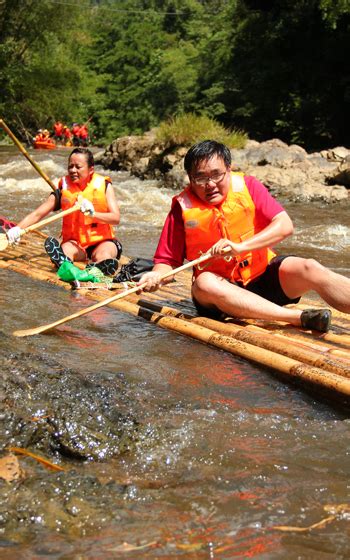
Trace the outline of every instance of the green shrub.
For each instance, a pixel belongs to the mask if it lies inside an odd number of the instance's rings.
[[[157,139],[167,145],[172,146],[181,145],[188,146],[207,139],[215,140],[224,144],[231,148],[243,148],[247,140],[247,135],[241,131],[237,130],[229,130],[213,119],[205,115],[197,115],[193,113],[186,113],[178,115],[171,119],[160,124],[157,131]]]

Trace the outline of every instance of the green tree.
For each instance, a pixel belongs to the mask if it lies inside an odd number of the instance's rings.
[[[94,41],[91,48],[89,68],[102,78],[91,107],[92,112],[99,113],[97,117],[99,132],[107,140],[123,134],[140,133],[151,128],[167,117],[183,111],[193,111],[202,112],[203,106],[198,102],[200,83],[198,62],[200,57],[199,45],[202,36],[209,33],[213,15],[207,8],[213,9],[224,1],[208,2],[196,0],[174,0],[139,2],[124,1],[122,11],[113,11],[114,3],[106,0],[99,4],[94,27]]]
[[[77,54],[88,38],[84,32],[84,20],[78,8],[53,3],[48,0],[6,0],[0,4],[0,31],[2,38],[0,49],[0,113],[7,122],[14,127],[23,138],[29,135],[28,130],[32,133],[39,127],[50,125],[55,118],[65,119],[85,117],[85,110],[81,103],[79,89],[83,79],[83,71],[78,62]]]
[[[219,98],[226,108],[224,121],[227,126],[232,122],[248,131],[254,138],[261,139],[277,136],[288,142],[297,142],[309,148],[317,149],[331,144],[346,144],[348,140],[347,124],[350,114],[350,85],[348,67],[350,52],[349,32],[350,16],[349,2],[340,1],[335,3],[326,0],[277,0],[265,3],[252,0],[231,2],[231,34],[226,43],[230,51],[228,62],[221,69],[226,76],[223,95]]]

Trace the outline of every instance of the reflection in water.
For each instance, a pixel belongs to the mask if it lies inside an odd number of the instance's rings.
[[[285,535],[272,530],[275,525],[307,526],[324,517],[324,505],[349,502],[348,477],[349,421],[342,413],[281,382],[265,369],[111,309],[100,309],[49,334],[29,339],[15,339],[9,334],[17,328],[42,324],[73,313],[91,300],[0,269],[1,301],[3,316],[0,345],[2,355],[0,428],[3,444],[21,444],[66,467],[66,473],[52,473],[29,458],[19,458],[26,475],[20,483],[2,484],[4,509],[1,513],[5,538],[1,558],[118,558],[123,555],[134,558],[231,558],[318,559],[335,553],[345,558],[348,550],[348,518],[339,516],[319,532]],[[111,173],[123,216],[119,231],[126,255],[151,257],[173,194],[151,181],[142,183],[122,173]],[[296,235],[282,246],[283,252],[312,256],[335,268],[350,273],[350,258],[348,253],[350,218],[343,205],[324,207],[289,205],[288,209],[296,222]],[[50,193],[50,188],[15,150],[0,151],[0,188],[1,214],[18,220]],[[118,413],[135,420],[135,442],[126,453],[111,453],[104,462],[78,460],[61,453],[70,439],[62,439],[69,429],[82,429],[79,435],[105,446],[115,441]],[[35,159],[54,181],[65,172],[67,150],[34,154]],[[63,411],[65,421],[54,436],[47,418],[34,425],[30,418],[40,415],[62,419]]]

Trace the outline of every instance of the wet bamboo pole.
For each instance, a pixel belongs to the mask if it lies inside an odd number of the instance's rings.
[[[329,343],[334,343],[342,347],[346,348],[350,348],[350,335],[345,333],[339,334],[333,332],[323,333],[310,333],[306,331],[298,331],[293,328],[293,333],[291,336],[294,338],[298,338],[305,341],[309,338],[312,337],[313,342],[320,342],[320,344]],[[258,329],[261,328],[254,324],[254,320],[239,320],[253,329]],[[153,301],[159,301],[159,297],[160,291],[150,294]],[[267,333],[271,332],[269,329],[263,329]],[[179,302],[179,300],[175,298],[174,302]],[[287,337],[290,339],[290,332]],[[336,326],[336,322],[334,322],[334,326]],[[276,329],[278,323],[276,323]],[[180,298],[181,304],[182,302]]]
[[[270,350],[264,349],[216,332],[206,327],[194,324],[181,318],[168,316],[155,312],[124,299],[110,303],[111,307],[144,319],[161,327],[187,336],[215,347],[228,351],[228,352],[279,372],[290,379],[294,379],[311,384],[345,397],[350,397],[350,380],[345,377],[279,354]],[[94,299],[99,299],[98,294],[94,293],[88,295]]]
[[[274,339],[272,333],[253,332],[244,327],[230,323],[224,323],[211,319],[203,317],[194,317],[177,312],[175,309],[141,300],[140,305],[165,315],[181,318],[190,322],[210,329],[218,333],[229,336],[242,341],[277,353],[334,373],[350,378],[350,364],[343,363],[329,358],[321,353],[314,350],[294,346],[293,341],[289,339],[288,346],[285,341]]]
[[[120,293],[99,301],[93,305],[50,323],[29,329],[22,329],[14,331],[13,335],[18,337],[31,336],[37,335],[57,327],[67,322],[71,321],[89,313],[103,306],[109,305],[113,302],[126,297],[131,294],[141,291],[145,284],[139,284],[127,289]],[[159,277],[161,281],[170,278],[183,271],[207,261],[213,258],[210,252],[201,255],[201,256],[196,259],[185,263],[179,267],[166,272]],[[225,248],[222,252],[228,252]]]
[[[3,129],[9,136],[21,152],[36,170],[40,175],[49,185],[54,192],[57,188],[47,175],[45,172],[43,172],[36,162],[32,159],[28,152],[25,149],[21,143],[12,132],[2,118],[0,120],[0,125]]]
[[[350,352],[346,350],[337,348],[328,344],[324,343],[322,339],[317,339],[313,338],[312,341],[301,334],[301,332],[299,336],[299,332],[293,333],[293,343],[307,349],[315,350],[315,351],[324,353],[325,354],[334,355],[350,363]],[[246,329],[255,332],[260,332],[268,334],[272,334],[274,337],[284,341],[286,345],[290,343],[291,337],[286,335],[281,334],[280,332],[270,331],[263,328],[257,325],[252,325],[250,324],[245,326]]]

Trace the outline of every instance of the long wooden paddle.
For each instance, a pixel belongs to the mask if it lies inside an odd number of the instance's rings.
[[[65,216],[75,212],[80,209],[80,202],[78,198],[77,203],[73,206],[59,213],[48,218],[42,220],[32,225],[27,227],[28,228],[21,229],[20,235],[22,235],[40,228],[46,225],[62,218]],[[6,233],[0,233],[0,251],[4,251],[8,247],[9,243],[8,237],[7,237]]]
[[[41,176],[49,185],[54,191],[58,189],[57,188],[47,175],[43,172],[37,164],[31,157],[20,142],[2,119],[0,119],[0,125],[3,129],[10,137],[19,149],[31,164]]]
[[[21,337],[30,336],[42,333],[77,318],[89,313],[97,309],[141,290],[147,283],[142,284],[126,290],[116,295],[110,297],[89,307],[49,324],[30,329],[22,330],[17,330],[13,332],[13,336]],[[209,253],[205,253],[200,257],[166,273],[161,276],[161,280],[163,280],[189,268],[190,268],[213,258],[213,255]],[[229,247],[226,252],[230,251]]]

